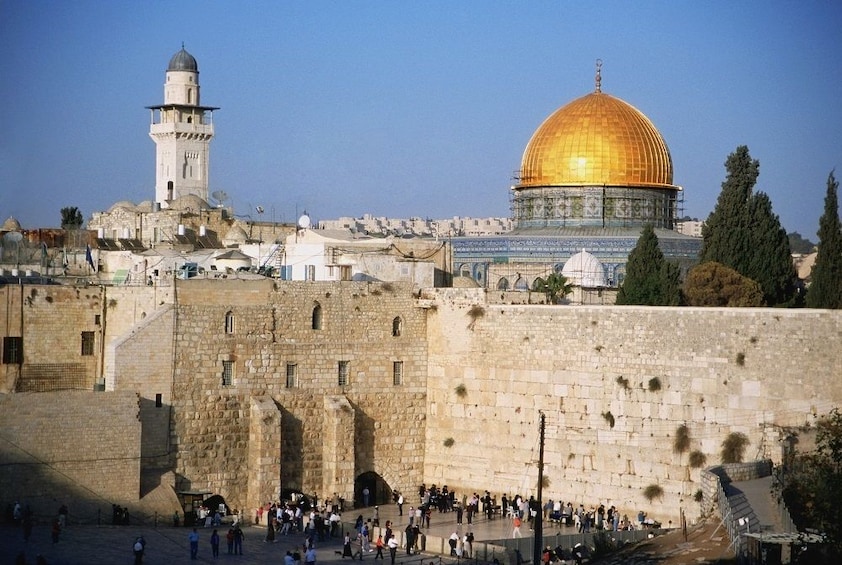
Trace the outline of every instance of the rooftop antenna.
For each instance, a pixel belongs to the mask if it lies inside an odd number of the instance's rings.
[[[597,59],[596,62],[595,90],[596,93],[601,93],[601,69],[603,62],[601,59]]]
[[[222,190],[217,190],[212,193],[211,196],[216,202],[216,208],[224,208],[224,202],[229,198],[226,192]]]

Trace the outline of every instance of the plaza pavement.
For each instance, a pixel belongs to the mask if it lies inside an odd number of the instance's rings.
[[[59,544],[52,544],[48,519],[40,516],[29,541],[24,543],[22,529],[9,525],[0,525],[0,564],[14,564],[16,557],[21,551],[25,552],[27,564],[34,565],[38,554],[42,554],[50,565],[130,565],[134,563],[132,547],[136,537],[141,535],[147,540],[143,565],[208,564],[212,563],[246,565],[273,563],[283,564],[283,558],[287,550],[300,549],[304,541],[303,534],[298,533],[287,536],[278,536],[276,543],[264,543],[266,528],[262,526],[243,526],[244,535],[243,555],[228,555],[225,535],[229,526],[225,524],[218,529],[221,537],[220,556],[216,559],[212,558],[209,540],[214,528],[197,528],[200,536],[198,560],[190,560],[187,536],[192,529],[187,527],[132,525],[126,526],[74,524],[71,511],[68,527],[61,533]],[[426,535],[447,538],[453,531],[464,532],[469,527],[474,533],[477,542],[511,537],[512,527],[510,520],[498,517],[490,521],[483,517],[474,518],[474,523],[469,526],[466,521],[460,528],[456,525],[456,512],[440,513],[434,511],[431,517],[431,527],[423,530]],[[407,557],[405,550],[398,549],[395,565],[456,565],[457,559],[429,552]],[[341,562],[342,536],[323,542],[316,542],[317,565]],[[395,505],[381,505],[380,510],[380,521],[393,520],[395,532],[403,532],[408,522],[407,514],[411,505],[405,504],[403,517],[399,516]],[[372,516],[373,507],[347,511],[343,514],[344,528],[350,528],[356,516],[361,514],[366,520]],[[554,526],[545,525],[544,535],[547,540],[559,529]],[[525,539],[532,535],[525,523],[521,529]],[[363,560],[374,562],[374,552],[365,555]],[[561,528],[562,533],[573,533],[573,528]],[[390,562],[388,550],[384,550],[386,564]],[[469,560],[480,564],[492,560]]]

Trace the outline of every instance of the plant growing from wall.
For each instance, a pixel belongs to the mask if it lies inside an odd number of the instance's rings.
[[[467,390],[464,384],[460,384],[455,387],[454,391],[456,395],[460,398],[464,398],[467,394]]]
[[[722,443],[721,457],[722,463],[741,463],[743,460],[745,449],[749,442],[748,438],[742,432],[731,432]]]
[[[602,416],[612,429],[614,427],[615,423],[615,419],[613,415],[610,411],[602,412]]]
[[[454,445],[455,441],[452,437],[448,437],[443,441],[443,445],[448,448],[452,447]]]
[[[654,499],[660,499],[663,495],[663,488],[659,485],[655,484],[651,484],[644,488],[643,492],[643,496],[651,503]]]
[[[739,352],[736,357],[736,361],[737,365],[741,367],[744,366],[745,362],[745,355],[743,352]]]
[[[698,489],[694,494],[693,498],[695,502],[700,503],[704,500],[704,495],[702,489]]]
[[[468,311],[467,315],[471,318],[471,322],[468,326],[469,329],[473,330],[476,323],[478,319],[484,317],[485,313],[485,308],[480,305],[474,304]]]
[[[395,289],[394,285],[390,282],[384,282],[381,286],[382,290],[386,292],[394,292]]]
[[[624,389],[627,390],[629,389],[629,380],[625,378],[622,376],[618,376],[616,379],[616,383]]]
[[[661,390],[661,382],[659,378],[657,377],[652,377],[648,382],[648,387],[649,391],[654,392]]]
[[[689,453],[689,463],[690,467],[695,468],[699,468],[703,467],[706,463],[706,455],[699,450],[695,450]]]
[[[542,478],[541,485],[543,489],[549,488],[551,483],[551,482],[548,476],[544,475]],[[536,489],[537,487],[538,481],[536,481]]]
[[[688,426],[683,424],[677,428],[673,444],[673,451],[680,454],[686,452],[690,446],[690,438]]]

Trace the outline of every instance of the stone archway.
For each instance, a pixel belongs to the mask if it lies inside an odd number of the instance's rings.
[[[360,508],[364,507],[364,499],[363,492],[367,487],[369,491],[369,497],[368,506],[388,504],[392,501],[392,489],[388,484],[384,478],[375,472],[370,471],[361,474],[355,479],[354,490],[354,508]]]

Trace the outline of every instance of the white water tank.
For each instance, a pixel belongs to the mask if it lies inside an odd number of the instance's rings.
[[[98,228],[97,231],[97,238],[102,239],[105,237],[105,232],[104,228]]]
[[[201,225],[199,228],[199,235],[200,237],[204,237],[206,234],[206,227],[205,225]]]
[[[178,224],[177,230],[177,234],[180,236],[184,236],[185,234],[185,226],[182,224]]]

